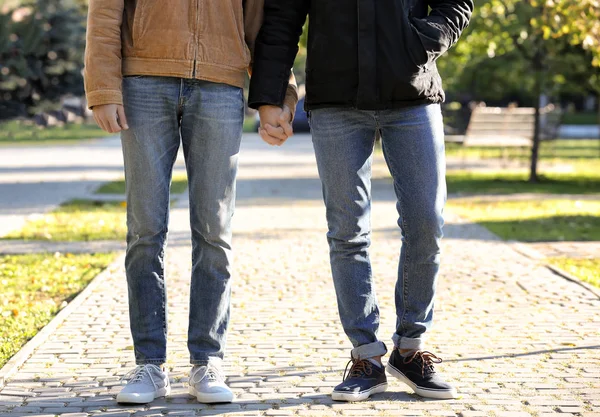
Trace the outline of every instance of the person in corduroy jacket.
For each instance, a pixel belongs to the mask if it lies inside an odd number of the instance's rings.
[[[392,176],[397,199],[398,223],[402,233],[396,288],[382,288],[385,293],[393,293],[396,307],[396,327],[392,337],[394,348],[386,366],[388,373],[404,382],[420,396],[436,398],[456,398],[457,390],[435,370],[434,364],[442,359],[425,349],[424,336],[432,324],[436,283],[439,267],[443,220],[442,214],[446,197],[443,123],[440,106],[445,98],[435,61],[457,42],[461,33],[468,24],[474,5],[472,0],[265,0],[264,22],[256,42],[249,104],[267,118],[270,112],[283,104],[289,70],[298,50],[298,41],[307,16],[309,22],[307,51],[305,108],[308,112],[326,209],[331,266],[341,323],[354,348],[351,352],[352,367],[332,393],[333,400],[358,401],[387,389],[387,378],[381,359],[387,352],[386,346],[377,336],[380,318],[369,256],[371,193],[371,162],[376,134],[380,134],[385,158]]]

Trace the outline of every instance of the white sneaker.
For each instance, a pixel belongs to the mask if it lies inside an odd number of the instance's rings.
[[[190,372],[189,385],[189,394],[197,398],[198,402],[203,403],[228,403],[233,401],[235,395],[225,383],[220,366],[210,363],[206,366],[193,366]]]
[[[150,364],[140,365],[125,375],[122,379],[129,379],[126,385],[117,396],[117,403],[126,403],[145,404],[151,402],[156,398],[165,396],[169,394],[171,388],[167,371],[155,365]]]

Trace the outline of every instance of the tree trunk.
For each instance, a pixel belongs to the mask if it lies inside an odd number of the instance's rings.
[[[541,127],[541,117],[540,111],[542,83],[542,78],[541,71],[537,70],[535,78],[535,95],[536,99],[535,104],[534,130],[531,153],[531,158],[529,182],[533,183],[537,183],[539,179],[538,176],[538,167],[539,151]]]
[[[600,92],[599,90],[597,97],[598,115],[597,113],[598,119],[598,132],[599,146],[600,144]],[[599,152],[600,150],[600,145],[599,147]]]

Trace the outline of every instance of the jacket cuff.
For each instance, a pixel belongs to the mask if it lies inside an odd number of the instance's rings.
[[[97,90],[86,93],[87,105],[89,109],[95,106],[111,104],[123,105],[123,101],[122,92],[118,90]]]
[[[286,91],[286,93],[283,104],[287,106],[290,110],[291,114],[291,121],[293,121],[295,116],[296,109],[298,102],[298,94],[297,87],[292,84],[288,84]]]
[[[263,105],[283,106],[285,99],[291,70],[290,68],[279,70],[273,67],[255,62],[250,80],[250,87],[248,101],[248,107],[256,109]]]

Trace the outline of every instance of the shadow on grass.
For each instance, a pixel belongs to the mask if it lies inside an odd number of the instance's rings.
[[[486,221],[479,221],[478,223],[500,237],[507,240],[516,240],[524,242],[549,242],[572,241],[600,241],[600,216],[584,215],[569,215],[567,216],[554,216],[541,218],[520,220]]]
[[[453,194],[511,194],[515,193],[578,194],[589,194],[600,193],[600,177],[583,175],[577,176],[573,175],[551,176],[541,177],[539,182],[535,183],[528,182],[525,174],[503,174],[502,176],[487,174],[448,173],[447,178],[448,193]]]

